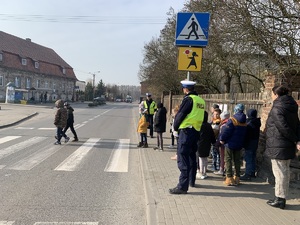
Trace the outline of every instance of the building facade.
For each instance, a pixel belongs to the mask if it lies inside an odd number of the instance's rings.
[[[74,100],[75,90],[75,84],[77,80],[72,67],[68,64],[52,49],[33,43],[30,38],[22,39],[17,37],[0,31],[0,100],[1,102],[5,101],[6,96],[6,85],[10,82],[14,84],[15,88],[15,100],[52,101],[56,101],[57,99],[70,100]]]

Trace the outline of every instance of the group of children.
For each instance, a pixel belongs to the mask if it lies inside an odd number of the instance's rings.
[[[212,158],[212,165],[214,174],[220,175],[224,175],[224,145],[220,144],[220,140],[219,139],[222,129],[230,117],[230,113],[227,111],[221,112],[218,105],[214,104],[212,108],[211,122],[208,122],[208,114],[205,110],[204,118],[200,132],[200,138],[198,142],[197,159],[199,159],[198,166],[197,174],[197,178],[203,179],[207,178],[208,157],[211,156]]]
[[[204,118],[199,135],[197,154],[197,162],[198,168],[196,177],[199,179],[203,179],[207,178],[208,164],[208,157],[212,157],[212,169],[214,174],[225,176],[225,144],[220,139],[225,129],[226,124],[230,119],[234,121],[234,115],[230,118],[230,113],[226,110],[222,112],[217,104],[214,104],[211,109],[211,121],[209,122],[209,115],[205,110]],[[247,119],[245,125],[247,130],[245,133],[244,137],[240,137],[245,140],[243,147],[245,151],[246,170],[244,175],[238,178],[242,180],[249,180],[253,177],[255,177],[256,157],[256,150],[257,150],[261,124],[255,109],[249,109],[247,112]],[[163,151],[163,144],[162,133],[164,133],[166,129],[166,116],[167,112],[162,103],[158,103],[158,108],[154,116],[154,129],[157,133],[157,147],[154,147],[155,150]],[[140,106],[140,118],[138,127],[138,131],[140,134],[141,141],[139,142],[138,147],[148,148],[147,137],[147,129],[149,124],[147,120],[147,110]],[[178,138],[178,132],[174,130],[173,125],[174,119],[179,109],[179,105],[178,105],[172,109],[171,119],[170,123],[171,127],[170,131],[171,135],[171,144],[168,148],[176,148],[175,141],[177,142]],[[176,154],[170,158],[177,161],[177,156]],[[244,114],[244,107],[240,113]]]
[[[208,113],[205,111],[204,120],[200,132],[200,138],[198,142],[198,148],[197,152],[198,156],[198,163],[197,178],[202,179],[207,178],[208,156],[212,156],[212,169],[215,174],[225,176],[226,169],[225,165],[225,143],[220,139],[224,137],[224,132],[228,132],[228,121],[230,120],[234,121],[236,113],[232,118],[228,111],[221,112],[218,105],[214,104],[212,107],[212,118],[211,122],[208,122]],[[237,160],[246,160],[246,170],[244,175],[240,176],[237,172],[241,168],[235,168],[235,176],[238,176],[238,184],[240,180],[251,180],[252,177],[255,177],[256,161],[256,151],[258,147],[261,123],[259,118],[257,116],[257,109],[249,109],[247,112],[247,118],[243,126],[245,126],[245,132],[240,134],[240,138],[244,145],[238,149],[231,149],[227,145],[227,153],[232,150],[240,152],[243,148],[245,151],[244,156]],[[244,106],[241,104],[237,104],[235,111],[242,114],[246,117],[244,113]],[[226,186],[235,184],[231,182],[227,184],[225,181]],[[241,167],[236,163],[234,162],[234,167]],[[226,159],[230,158],[230,155],[226,155]],[[232,161],[227,159],[227,163]],[[242,105],[242,109],[238,108]]]

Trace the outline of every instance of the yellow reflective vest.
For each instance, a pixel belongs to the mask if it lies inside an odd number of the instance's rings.
[[[153,115],[155,111],[157,108],[157,106],[154,100],[153,99],[149,107],[149,108],[148,110],[148,106],[146,99],[144,102],[144,107],[146,110],[147,108],[149,113],[149,115]]]
[[[182,122],[179,127],[179,129],[189,128],[193,127],[195,130],[200,131],[203,122],[204,116],[205,106],[205,102],[203,99],[196,95],[192,95],[192,94],[188,96],[191,97],[193,101],[193,106],[191,111],[185,118]]]

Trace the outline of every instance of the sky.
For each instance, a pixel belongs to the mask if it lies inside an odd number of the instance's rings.
[[[87,81],[92,79],[94,73],[96,85],[101,79],[105,84],[128,85],[141,85],[138,77],[139,65],[143,60],[143,51],[145,44],[149,43],[153,37],[158,38],[167,21],[170,6],[177,12],[181,11],[186,1],[183,0],[68,0],[11,0],[7,1],[1,1],[0,14],[0,30],[23,39],[30,38],[32,42],[52,49],[72,67],[78,80]]]

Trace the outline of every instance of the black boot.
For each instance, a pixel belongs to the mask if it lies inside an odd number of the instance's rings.
[[[136,146],[138,147],[142,147],[143,145],[143,143],[142,142],[138,142],[140,143]]]
[[[143,148],[148,148],[148,144],[146,143],[144,143],[142,147]]]
[[[277,197],[276,196],[274,200],[271,200],[267,201],[267,204],[273,207],[280,208],[280,209],[284,209],[286,205],[286,199]]]

